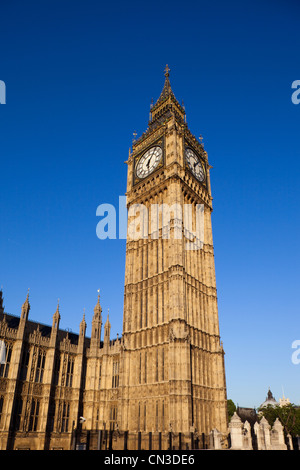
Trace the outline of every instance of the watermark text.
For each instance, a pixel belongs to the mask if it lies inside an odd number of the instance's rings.
[[[294,340],[291,347],[293,348],[291,349],[295,349],[295,350],[292,355],[291,359],[293,364],[297,365],[300,364],[300,340]]]
[[[300,103],[300,80],[294,80],[292,83],[291,88],[296,90],[292,93],[291,97],[292,103],[296,105]]]
[[[203,247],[204,239],[204,204],[182,204],[176,203],[169,205],[164,203],[160,204],[150,204],[147,206],[143,204],[132,204],[127,211],[126,200],[126,196],[119,196],[119,202],[118,215],[116,208],[111,204],[102,204],[97,207],[96,216],[101,217],[97,225],[96,230],[97,237],[102,240],[107,239],[117,239],[117,224],[119,229],[118,238],[130,240],[152,239],[156,239],[160,238],[165,239],[184,240],[184,246],[185,250],[198,250]]]

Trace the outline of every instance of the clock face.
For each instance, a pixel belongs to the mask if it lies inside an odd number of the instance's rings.
[[[155,146],[146,151],[139,160],[136,167],[136,176],[139,178],[144,178],[154,171],[155,169],[158,165],[162,158],[162,148],[159,146]]]
[[[189,148],[188,147],[185,151],[186,160],[191,171],[197,179],[202,183],[205,179],[205,172],[201,162],[200,161],[196,154]]]

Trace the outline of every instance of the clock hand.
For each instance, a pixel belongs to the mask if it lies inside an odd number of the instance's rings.
[[[152,159],[152,157],[151,155],[146,165],[149,170],[150,163]]]

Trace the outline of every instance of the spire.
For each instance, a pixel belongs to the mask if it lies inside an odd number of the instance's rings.
[[[168,63],[166,66],[164,76],[165,74],[165,81],[163,89],[158,100],[155,105],[157,105],[158,102],[162,101],[168,97],[170,95],[172,95],[174,98],[175,100],[175,97],[172,91],[170,82],[169,77],[170,67],[169,69]]]
[[[95,304],[94,313],[94,319],[99,319],[101,317],[102,309],[100,303],[100,289],[98,289],[98,298],[96,306]]]
[[[27,296],[25,301],[23,305],[22,304],[21,319],[27,320],[28,318],[29,313],[30,309],[29,296],[29,291],[30,289],[28,288]]]
[[[61,299],[58,299],[57,307],[55,312],[53,316],[53,328],[54,328],[58,329],[60,320],[61,318],[59,308],[59,300]]]
[[[92,321],[92,327],[91,338],[92,344],[95,344],[98,348],[100,345],[101,336],[102,322],[102,309],[100,303],[100,289],[98,289],[98,299],[96,304],[94,308],[94,315]]]
[[[104,328],[104,341],[108,346],[110,339],[110,333],[111,325],[109,321],[109,310],[108,308],[108,313],[106,322]]]
[[[83,316],[82,320],[80,324],[80,334],[81,336],[85,336],[86,329],[87,325],[85,319],[85,310],[84,308]]]
[[[172,90],[169,78],[170,74],[170,69],[167,63],[164,74],[165,78],[164,85],[161,93],[158,99],[154,105],[151,104],[150,113],[150,122],[152,123],[157,120],[161,121],[162,117],[168,118],[171,110],[176,111],[176,116],[180,121],[184,122],[185,116],[185,111],[184,107],[180,105],[175,96]]]
[[[270,388],[269,386],[267,397],[268,400],[273,399],[275,399],[270,389]]]
[[[110,322],[109,321],[109,307],[108,310],[107,319],[105,325],[106,328],[110,328],[111,326]]]
[[[110,335],[110,329],[111,325],[109,321],[109,308],[107,312],[107,317],[104,327],[104,339],[109,339]]]

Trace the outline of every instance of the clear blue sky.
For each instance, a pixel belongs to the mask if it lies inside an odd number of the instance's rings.
[[[46,0],[40,1],[2,0],[0,7],[0,79],[6,82],[7,104],[0,106],[1,203],[0,208],[0,283],[3,287],[7,312],[18,315],[30,286],[31,319],[50,324],[60,297],[61,327],[77,332],[85,308],[89,336],[94,305],[100,287],[104,321],[109,307],[113,336],[122,331],[125,240],[99,240],[96,236],[96,207],[103,203],[117,204],[126,189],[126,161],[134,130],[140,135],[147,127],[151,99],[157,100],[163,86],[165,65],[169,63],[172,88],[179,102],[184,101],[189,128],[196,137],[202,134],[212,168],[211,176],[214,201],[213,226],[221,335],[225,351],[228,397],[241,406],[257,406],[264,401],[269,385],[277,400],[284,392],[295,404],[300,404],[300,365],[291,364],[292,342],[300,338],[299,315],[299,234],[300,106],[291,102],[291,83],[300,78],[299,52],[300,8],[296,1],[201,1],[103,2],[87,0]]]

